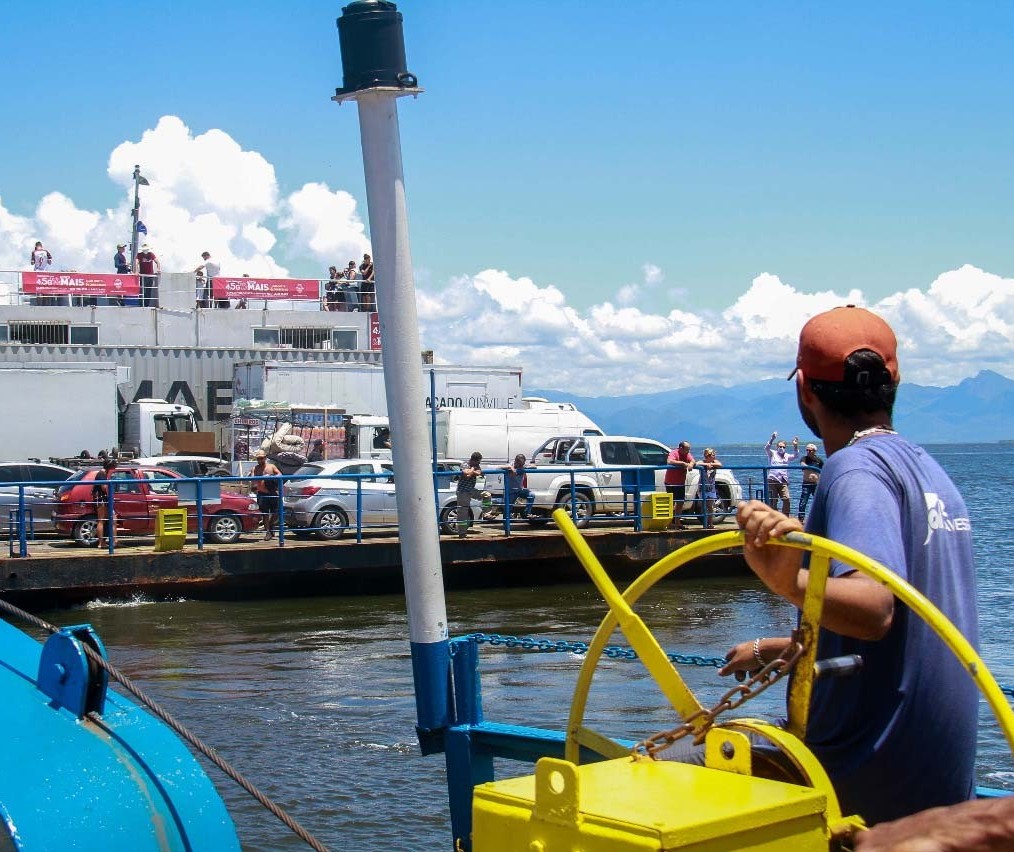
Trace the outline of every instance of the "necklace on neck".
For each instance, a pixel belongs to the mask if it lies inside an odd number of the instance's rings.
[[[887,434],[896,435],[897,431],[886,425],[877,425],[866,429],[854,432],[853,436],[845,446],[850,446],[860,439],[875,434]]]

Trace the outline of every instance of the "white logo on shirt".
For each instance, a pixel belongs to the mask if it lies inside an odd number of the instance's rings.
[[[939,529],[949,532],[970,531],[970,523],[968,518],[949,518],[943,501],[936,493],[924,492],[924,498],[926,503],[928,532],[924,545],[928,544],[934,531]]]

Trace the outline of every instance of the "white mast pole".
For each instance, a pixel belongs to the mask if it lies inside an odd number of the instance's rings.
[[[449,661],[448,631],[428,429],[413,271],[409,244],[406,202],[396,98],[420,92],[413,77],[405,72],[399,76],[400,85],[372,80],[339,91],[334,100],[356,99],[358,105],[371,237],[375,264],[376,297],[380,323],[383,367],[391,433],[400,539],[419,727],[426,732],[446,727],[449,722],[447,703]],[[353,3],[343,10],[343,17],[391,15],[393,4]],[[347,83],[352,64],[365,61],[361,51],[350,61],[343,41],[343,61]],[[397,12],[397,38],[400,42],[400,16]],[[355,44],[362,51],[363,41]]]

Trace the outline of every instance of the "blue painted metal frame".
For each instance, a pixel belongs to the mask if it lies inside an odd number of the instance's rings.
[[[473,636],[449,640],[447,651],[451,656],[451,702],[452,722],[440,736],[431,730],[426,740],[419,738],[424,753],[431,754],[442,749],[445,754],[450,814],[455,849],[467,852],[471,849],[472,807],[473,788],[477,785],[494,780],[494,757],[532,763],[545,756],[563,758],[566,734],[562,731],[484,721],[479,668],[479,644]],[[603,759],[593,752],[582,750],[582,761],[590,762]],[[621,742],[632,747],[634,742]]]

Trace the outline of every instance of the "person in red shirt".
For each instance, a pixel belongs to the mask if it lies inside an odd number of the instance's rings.
[[[141,248],[136,259],[137,270],[140,275],[141,293],[141,305],[148,307],[158,307],[158,277],[160,273],[160,264],[157,257],[149,245],[145,243]]]
[[[673,520],[670,525],[671,528],[684,529],[680,517],[685,499],[686,482],[687,472],[695,466],[696,462],[691,453],[691,444],[686,441],[681,441],[668,455],[664,482],[667,490],[673,497]]]

